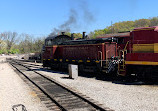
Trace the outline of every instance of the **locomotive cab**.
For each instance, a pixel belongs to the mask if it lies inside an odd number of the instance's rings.
[[[51,62],[49,61],[52,61],[54,57],[54,53],[56,52],[57,45],[65,41],[68,41],[72,39],[72,38],[66,35],[65,36],[63,32],[62,35],[52,36],[47,37],[45,40],[45,44],[42,50],[43,50],[42,56],[43,62],[43,66],[46,67],[50,67],[51,66]]]

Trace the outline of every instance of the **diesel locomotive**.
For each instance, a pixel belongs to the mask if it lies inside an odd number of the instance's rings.
[[[110,72],[114,70],[114,66],[109,67],[108,65],[111,60],[111,57],[113,57],[117,56],[117,44],[114,39],[110,38],[106,38],[88,39],[90,40],[85,39],[85,33],[83,33],[83,38],[78,40],[73,40],[73,35],[70,37],[64,34],[48,38],[45,41],[45,48],[43,54],[43,66],[46,67],[57,68],[62,69],[66,69],[68,68],[68,64],[77,64],[79,68],[79,71],[94,72]]]

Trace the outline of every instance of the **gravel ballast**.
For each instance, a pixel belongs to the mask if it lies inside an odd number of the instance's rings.
[[[43,103],[41,103],[40,99],[38,97],[35,92],[31,90],[27,84],[21,79],[7,63],[3,63],[5,62],[5,57],[1,56],[0,59],[0,111],[13,111],[12,108],[13,105],[22,104],[26,107],[27,111],[47,111],[47,109]]]
[[[75,80],[67,78],[70,76],[68,74],[58,73],[49,72],[43,71],[39,71],[39,72],[56,80],[76,90],[93,99],[106,107],[108,107],[111,109],[118,111],[157,111],[158,109],[158,86],[156,85],[131,85],[117,84],[110,82],[112,81],[107,81],[97,80],[94,78],[79,77]]]

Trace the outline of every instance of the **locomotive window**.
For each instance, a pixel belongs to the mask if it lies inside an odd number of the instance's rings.
[[[46,46],[50,46],[54,44],[53,43],[52,39],[46,41]]]
[[[48,40],[48,46],[52,45],[51,44],[51,40]]]

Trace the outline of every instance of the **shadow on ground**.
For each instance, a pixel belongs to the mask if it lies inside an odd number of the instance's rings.
[[[126,85],[158,85],[158,82],[156,81],[139,80],[137,79],[138,80],[132,79],[128,79],[130,78],[126,79],[118,78],[119,77],[104,74],[96,73],[89,72],[91,73],[83,72],[79,72],[79,74],[78,75],[82,77],[91,78],[96,78],[94,79],[108,82],[111,82],[115,84]],[[35,71],[42,71],[56,73],[66,75],[68,75],[68,71],[66,70],[59,71],[59,69],[41,68],[43,67],[34,66],[33,64],[29,64],[31,65],[26,65],[33,68],[34,68]],[[61,79],[71,79],[73,78],[67,77],[61,77]]]

